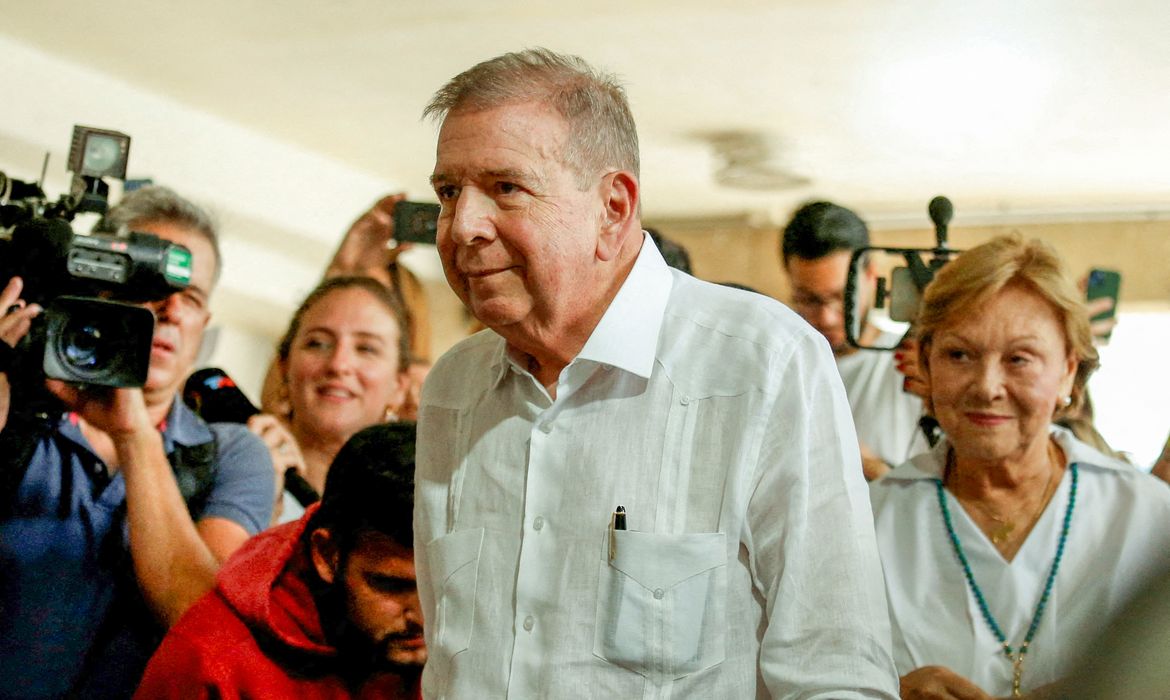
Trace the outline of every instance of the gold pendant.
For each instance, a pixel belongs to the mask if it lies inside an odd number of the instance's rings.
[[[1012,693],[1011,697],[1023,697],[1021,688],[1022,684],[1022,677],[1024,657],[1025,651],[1020,651],[1015,656],[1013,660],[1013,674]]]
[[[993,544],[998,545],[1007,541],[1015,527],[1015,524],[1011,522],[1004,522],[994,529],[991,534],[991,540]]]

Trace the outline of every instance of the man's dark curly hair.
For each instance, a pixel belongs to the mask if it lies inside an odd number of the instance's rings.
[[[305,532],[307,537],[315,529],[326,528],[332,532],[343,555],[351,550],[359,534],[370,531],[385,534],[404,547],[413,548],[413,509],[416,426],[412,421],[376,425],[362,430],[347,441],[334,459],[327,476],[322,501]]]

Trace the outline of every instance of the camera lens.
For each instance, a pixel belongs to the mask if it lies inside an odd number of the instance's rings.
[[[61,339],[62,354],[71,367],[81,370],[91,370],[99,366],[101,361],[102,333],[100,328],[91,324],[67,327]]]

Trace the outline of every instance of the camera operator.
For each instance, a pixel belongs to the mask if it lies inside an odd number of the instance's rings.
[[[796,211],[782,233],[780,243],[781,260],[792,288],[792,308],[825,337],[833,351],[847,394],[859,438],[864,473],[868,481],[875,480],[911,456],[928,448],[918,424],[923,404],[918,396],[902,390],[903,381],[894,364],[903,358],[896,354],[853,348],[846,339],[845,291],[850,262],[854,251],[870,246],[868,227],[854,212],[831,202],[818,201],[805,204]],[[892,344],[893,335],[864,320],[860,338],[863,343]],[[866,289],[872,289],[876,272],[871,261],[866,271]],[[866,300],[863,320],[868,316],[870,300]]]
[[[145,231],[189,248],[193,256],[190,286],[162,300],[144,304],[156,317],[147,378],[142,389],[87,388],[50,380],[46,385],[69,411],[44,434],[26,431],[17,395],[7,407],[1,449],[12,455],[24,447],[31,453],[15,491],[0,493],[0,662],[0,697],[130,697],[161,634],[200,596],[211,589],[218,566],[247,539],[268,524],[272,506],[273,472],[265,445],[242,426],[204,424],[175,395],[192,368],[209,318],[208,297],[218,275],[220,259],[213,225],[205,212],[164,187],[147,187],[129,194],[103,220],[102,229]],[[19,295],[20,281],[13,281],[0,297],[5,309],[15,308],[0,324],[0,337],[11,346],[24,334],[38,309],[12,301]],[[7,386],[0,384],[0,408],[9,402]]]

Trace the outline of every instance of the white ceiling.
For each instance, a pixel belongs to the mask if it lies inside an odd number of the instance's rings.
[[[420,121],[420,110],[441,82],[478,61],[509,50],[539,45],[580,55],[624,78],[641,135],[645,219],[729,217],[778,226],[798,203],[816,196],[843,201],[877,222],[912,221],[925,225],[924,204],[938,192],[954,199],[958,218],[1166,217],[1170,211],[1170,128],[1170,10],[1159,0],[793,0],[713,2],[693,0],[595,0],[589,3],[350,0],[203,0],[192,2],[133,0],[0,0],[0,167],[19,177],[36,178],[44,150],[64,151],[73,122],[118,129],[132,133],[131,171],[149,173],[226,211],[233,226],[232,245],[252,262],[226,277],[227,285],[266,309],[290,305],[310,284],[348,221],[385,189],[405,189],[415,198],[428,198],[436,127]],[[768,164],[809,180],[805,185],[770,193],[722,188],[712,180],[717,161],[703,134],[746,131],[772,147]]]
[[[350,0],[269,2],[255,0],[143,1],[6,0],[0,3],[0,32],[142,88],[424,194],[433,156],[434,128],[418,119],[426,99],[444,80],[473,63],[504,51],[537,44],[577,54],[624,77],[642,135],[647,216],[759,212],[782,216],[793,204],[814,194],[838,198],[877,213],[920,208],[934,193],[946,192],[961,206],[983,210],[1165,208],[1170,201],[1170,128],[1170,11],[1161,0],[1100,1],[808,0],[726,2],[597,0],[587,3]],[[712,154],[694,134],[729,129],[760,131],[777,142],[780,163],[812,181],[799,191],[762,194],[719,189],[711,182]]]

